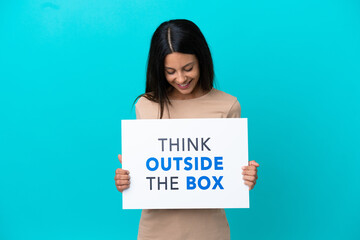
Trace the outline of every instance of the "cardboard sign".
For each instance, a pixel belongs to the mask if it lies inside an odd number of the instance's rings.
[[[123,169],[129,170],[131,179],[130,188],[123,192],[123,209],[158,209],[211,208],[249,208],[249,189],[244,183],[241,166],[248,166],[248,151],[247,118],[219,118],[217,119],[178,119],[144,120],[122,120],[122,155]]]

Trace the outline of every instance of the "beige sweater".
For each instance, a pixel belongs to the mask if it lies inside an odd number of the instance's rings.
[[[215,240],[230,239],[230,230],[224,209],[143,209],[141,215],[138,234],[138,240],[195,240]],[[163,118],[169,118],[169,113],[171,119],[182,118],[240,118],[240,104],[236,98],[226,93],[213,88],[210,92],[198,98],[186,100],[171,100],[171,105],[168,112],[165,108]],[[136,115],[137,119],[159,119],[159,104],[150,101],[141,96],[136,105]]]

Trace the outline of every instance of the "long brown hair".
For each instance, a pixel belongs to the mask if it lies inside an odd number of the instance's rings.
[[[197,58],[199,63],[200,75],[198,83],[203,90],[207,91],[213,89],[214,74],[213,63],[209,47],[205,38],[196,24],[189,20],[183,19],[177,19],[164,22],[157,28],[152,37],[147,63],[146,86],[145,93],[140,95],[135,99],[134,104],[140,97],[144,97],[151,101],[159,103],[160,107],[160,119],[163,118],[164,107],[171,104],[168,97],[168,90],[171,86],[166,79],[165,75],[164,60],[167,55],[173,52],[177,52],[187,54],[194,54]]]

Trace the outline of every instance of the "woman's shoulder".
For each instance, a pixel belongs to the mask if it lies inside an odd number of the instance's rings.
[[[234,96],[225,92],[214,88],[211,92],[211,93],[209,97],[220,106],[225,110],[227,118],[228,117],[240,117],[241,107],[237,97]]]
[[[238,103],[237,97],[234,96],[223,91],[213,88],[210,93],[209,96],[213,101],[223,105],[226,106],[231,106],[237,103]]]
[[[151,100],[153,96],[152,93],[146,93],[144,94],[143,94],[139,96],[137,101],[135,105],[136,107],[140,107],[146,105],[144,106],[151,104],[155,104],[157,103]]]
[[[143,95],[136,101],[135,107],[137,119],[144,118],[157,118],[157,117],[159,106],[157,102],[150,100],[151,98],[151,93],[148,93]]]
[[[211,97],[217,100],[221,100],[221,101],[233,103],[235,101],[237,101],[237,99],[236,97],[225,92],[217,89],[213,88],[211,92]]]

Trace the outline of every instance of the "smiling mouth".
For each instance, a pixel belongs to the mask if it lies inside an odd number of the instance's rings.
[[[176,84],[180,87],[178,88],[184,89],[188,88],[190,84],[192,81],[191,79],[188,83],[184,84]]]

